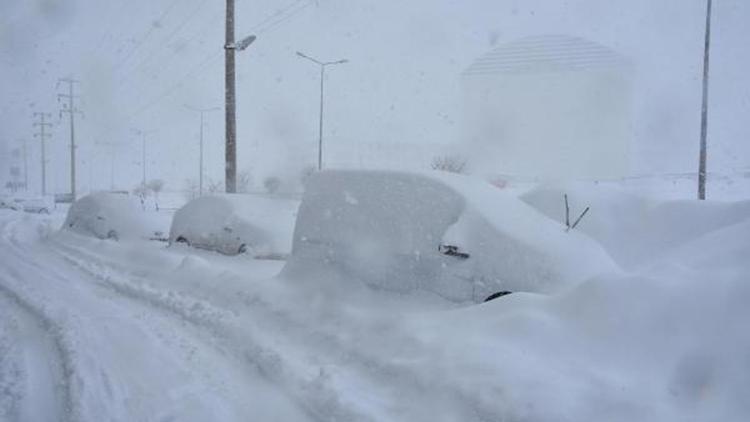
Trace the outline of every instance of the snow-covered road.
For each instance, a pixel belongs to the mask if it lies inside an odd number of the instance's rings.
[[[0,254],[0,296],[3,306],[1,384],[3,390],[0,413],[9,420],[68,420],[72,421],[123,420],[245,420],[249,415],[260,420],[306,420],[303,409],[264,377],[254,365],[222,344],[218,320],[227,316],[218,311],[210,311],[196,303],[154,290],[118,283],[115,270],[46,238],[51,232],[48,220],[17,214],[3,215]]]
[[[683,248],[678,266],[668,261],[648,271],[658,282],[641,273],[593,281],[561,295],[550,297],[519,293],[479,306],[460,306],[429,294],[397,295],[313,274],[292,280],[277,276],[284,262],[234,257],[151,241],[113,242],[58,231],[63,215],[37,216],[0,209],[0,421],[234,421],[257,420],[299,421],[368,420],[438,421],[681,420],[743,420],[750,412],[743,398],[750,390],[750,382],[736,374],[749,371],[750,336],[745,329],[749,314],[744,304],[750,293],[745,281],[750,269],[743,260],[750,228],[747,222],[710,234],[713,255],[723,258],[720,273],[714,263],[699,264],[690,248]],[[709,275],[713,284],[696,299],[694,292]]]
[[[250,414],[256,420],[380,420],[386,418],[454,420],[474,414],[482,406],[449,383],[435,383],[410,369],[412,362],[399,363],[379,354],[396,347],[401,355],[414,339],[399,339],[398,316],[407,302],[388,300],[395,313],[376,316],[367,311],[384,302],[370,302],[364,291],[346,293],[349,301],[359,299],[362,306],[337,302],[341,297],[311,296],[297,292],[284,281],[269,279],[281,269],[281,262],[234,258],[183,248],[166,249],[163,243],[149,242],[126,244],[91,239],[55,230],[59,220],[25,214],[3,213],[2,220],[0,288],[11,320],[31,327],[26,342],[13,340],[12,326],[3,330],[4,343],[14,344],[14,353],[5,353],[3,379],[12,393],[4,395],[3,410],[10,420],[28,420],[25,413],[39,407],[40,398],[46,398],[43,408],[52,415],[64,415],[64,420],[136,420],[246,420]],[[413,298],[425,309],[453,306],[433,298]],[[410,405],[408,396],[434,403],[429,409]],[[389,340],[375,347],[383,334],[388,334]],[[422,360],[415,349],[409,353]]]

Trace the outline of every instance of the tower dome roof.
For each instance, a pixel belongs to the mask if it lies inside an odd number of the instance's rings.
[[[522,38],[500,46],[478,58],[463,72],[463,76],[487,75],[507,73],[537,73],[567,71],[578,71],[595,69],[620,67],[627,64],[624,57],[612,50],[600,44],[581,38],[563,35],[542,35]]]

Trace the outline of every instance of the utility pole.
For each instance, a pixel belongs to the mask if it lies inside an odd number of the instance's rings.
[[[68,88],[67,93],[58,94],[58,103],[62,97],[62,99],[67,99],[67,104],[63,104],[63,108],[59,111],[61,120],[62,118],[62,114],[65,113],[69,114],[70,122],[70,152],[71,162],[70,166],[71,172],[71,193],[72,201],[75,201],[76,197],[76,163],[75,152],[76,148],[75,141],[75,114],[83,114],[75,106],[75,98],[78,98],[74,93],[74,85],[81,82],[70,78],[62,78],[58,80],[57,87],[62,83],[68,84]]]
[[[706,162],[707,158],[707,135],[708,117],[709,73],[710,44],[711,24],[712,0],[707,0],[707,8],[705,29],[704,52],[703,70],[702,93],[701,126],[699,161],[698,184],[698,200],[705,200],[706,196],[705,188],[707,176]]]
[[[22,144],[22,151],[24,174],[24,191],[28,192],[28,165],[27,144],[26,139],[19,139],[19,140]]]
[[[298,56],[308,60],[320,66],[320,96],[319,119],[319,128],[318,151],[318,171],[322,170],[323,145],[322,141],[323,125],[324,86],[325,68],[330,65],[334,65],[347,63],[349,61],[345,59],[329,62],[323,62],[297,51]]]
[[[134,129],[133,131],[137,134],[141,135],[142,139],[142,185],[145,186],[146,184],[146,167],[147,163],[146,158],[146,135],[151,134],[155,132],[154,130],[144,131],[145,130]]]
[[[227,193],[236,193],[236,172],[237,168],[236,145],[236,115],[235,74],[235,52],[244,50],[255,41],[256,37],[252,34],[235,43],[235,0],[226,0],[225,46],[225,136],[225,189]]]
[[[49,113],[36,112],[32,114],[40,120],[32,125],[39,128],[39,132],[34,134],[34,137],[38,137],[40,139],[41,149],[41,188],[42,196],[46,196],[46,167],[45,144],[45,138],[52,136],[45,132],[45,128],[53,126],[51,123],[45,122],[45,118],[52,117]]]
[[[215,111],[220,109],[219,107],[205,108],[199,108],[193,107],[189,105],[185,105],[186,108],[192,111],[200,112],[200,124],[199,147],[199,196],[202,196],[203,190],[203,185],[204,167],[203,163],[204,161],[203,157],[204,145],[204,114],[208,112]]]
[[[115,151],[117,147],[123,144],[119,143],[98,141],[97,141],[96,145],[106,146],[110,148],[110,190],[113,191],[115,190],[115,181],[114,183],[115,175]]]
[[[234,0],[226,0],[225,55],[225,135],[226,139],[225,146],[225,189],[227,193],[236,193],[236,116],[235,77],[235,49],[229,47],[234,45]]]

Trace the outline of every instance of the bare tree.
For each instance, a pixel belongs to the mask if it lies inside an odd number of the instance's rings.
[[[207,188],[210,193],[216,193],[224,191],[224,184],[220,181],[215,181],[209,178]]]
[[[465,174],[467,169],[466,168],[466,160],[458,156],[454,155],[444,155],[440,156],[435,156],[432,160],[431,164],[431,168],[434,170],[442,171],[460,174]]]
[[[280,189],[282,182],[280,178],[275,176],[269,176],[264,179],[264,187],[269,194],[274,194]]]
[[[185,186],[184,195],[187,200],[192,200],[199,196],[199,184],[193,179],[185,179]]]
[[[155,207],[156,211],[159,211],[159,193],[163,190],[165,183],[162,179],[152,179],[147,183],[147,187],[153,192],[155,201]]]
[[[137,185],[133,190],[133,194],[137,196],[138,196],[139,199],[143,209],[145,210],[145,201],[147,197],[148,197],[150,193],[150,189],[147,184],[141,184]]]
[[[244,171],[238,174],[236,191],[239,193],[248,193],[252,185],[253,180],[252,175],[249,171]]]
[[[303,168],[300,173],[300,182],[303,188],[307,185],[308,179],[316,172],[316,168],[313,166],[308,166],[304,168]]]

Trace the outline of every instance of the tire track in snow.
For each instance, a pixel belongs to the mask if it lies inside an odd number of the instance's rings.
[[[256,374],[275,385],[283,386],[284,391],[293,391],[292,397],[311,419],[319,421],[345,421],[372,420],[339,402],[335,392],[315,379],[310,380],[302,378],[287,370],[288,366],[282,354],[255,341],[247,329],[231,326],[229,322],[230,314],[213,307],[207,302],[172,292],[163,292],[143,284],[135,285],[132,280],[141,278],[117,269],[117,263],[109,263],[87,250],[67,245],[57,241],[53,243],[55,252],[68,263],[98,280],[98,285],[126,298],[146,304],[160,312],[175,316],[203,331],[222,343],[221,352],[225,354],[232,353],[239,361],[244,362]]]
[[[71,422],[80,420],[79,402],[75,401],[72,380],[76,372],[73,356],[74,354],[71,343],[66,337],[64,329],[50,318],[43,309],[31,304],[39,301],[29,301],[8,286],[7,278],[0,275],[0,293],[12,306],[17,308],[25,315],[32,319],[37,326],[41,329],[52,345],[52,350],[46,354],[56,360],[53,364],[57,367],[60,378],[55,385],[56,403],[47,403],[46,405],[52,407],[57,406],[59,411],[55,413],[60,416],[60,421]],[[13,271],[4,270],[12,277],[18,277]],[[42,405],[35,402],[35,406]]]
[[[225,356],[229,351],[216,345],[217,340],[221,340],[221,326],[216,322],[225,316],[212,309],[206,311],[205,302],[191,300],[183,295],[166,294],[162,295],[160,291],[153,289],[143,289],[133,284],[126,278],[118,279],[116,274],[104,276],[94,268],[86,264],[86,260],[77,260],[72,255],[66,258],[65,254],[55,250],[49,241],[34,246],[35,259],[27,259],[32,250],[25,245],[26,241],[18,241],[17,237],[10,226],[18,222],[11,222],[0,227],[0,237],[13,247],[3,248],[15,254],[20,263],[32,267],[41,275],[43,271],[56,273],[55,282],[80,288],[88,284],[111,294],[107,298],[113,305],[122,306],[122,304],[112,298],[111,293],[115,293],[116,297],[122,298],[155,311],[154,315],[163,315],[164,321],[175,322],[174,316],[178,316],[180,322],[177,326],[183,327],[186,323],[199,329],[202,333],[209,332],[212,341],[196,338],[202,348],[215,351]],[[302,404],[294,402],[295,397],[281,393],[279,397],[285,396],[289,403],[283,405],[285,409],[278,413],[287,415],[297,413],[290,410],[296,408],[303,412],[297,415],[302,416],[308,408]],[[71,279],[65,276],[69,266],[93,277]],[[248,380],[262,376],[261,371],[254,370]],[[78,421],[80,412],[76,412],[76,416],[65,420]],[[267,397],[273,399],[274,393],[263,394],[259,397]],[[113,280],[119,281],[118,287],[113,287]],[[37,263],[42,260],[46,263],[43,267]],[[305,420],[305,418],[294,417],[294,420]],[[81,290],[82,293],[89,293],[89,290]],[[234,362],[243,362],[238,357]],[[45,251],[37,247],[45,247]],[[310,419],[316,419],[310,415]]]
[[[371,419],[342,402],[321,366],[319,375],[306,378],[294,373],[291,368],[301,366],[291,361],[279,351],[260,345],[259,340],[250,336],[248,330],[237,327],[233,329],[225,318],[218,319],[209,324],[202,318],[189,314],[190,302],[206,304],[206,309],[211,309],[206,301],[184,298],[179,301],[168,300],[165,304],[163,298],[171,296],[152,288],[135,287],[131,281],[138,276],[128,273],[116,262],[109,261],[99,255],[84,248],[74,247],[56,242],[56,246],[67,251],[60,253],[65,259],[96,277],[109,286],[137,300],[147,300],[153,305],[177,314],[199,327],[211,330],[213,336],[220,336],[225,344],[241,351],[241,357],[266,379],[296,392],[300,405],[306,408],[311,416],[318,420],[364,420]],[[353,369],[358,375],[358,381],[366,380],[373,390],[382,389],[385,396],[393,395],[394,385],[397,391],[406,392],[413,397],[432,395],[437,402],[450,403],[449,409],[460,403],[462,416],[470,420],[494,420],[502,416],[497,409],[488,408],[470,392],[453,385],[449,381],[439,382],[437,376],[428,379],[409,366],[395,364],[367,354],[345,343],[332,332],[325,332],[310,324],[293,319],[287,312],[277,308],[257,295],[245,296],[240,299],[252,316],[257,316],[264,321],[273,321],[275,334],[284,334],[286,339],[295,345],[294,350],[301,350],[309,356],[310,349],[314,349],[314,356],[336,357],[335,364],[342,368]],[[304,361],[302,366],[315,367],[314,363]],[[144,292],[152,297],[147,299],[143,298]]]

